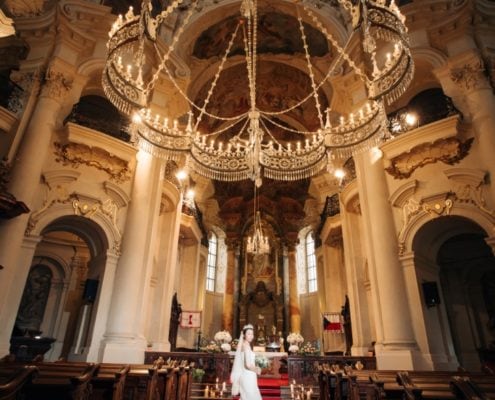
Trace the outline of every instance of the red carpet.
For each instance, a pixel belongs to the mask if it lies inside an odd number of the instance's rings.
[[[287,374],[282,374],[281,378],[274,378],[258,377],[258,385],[263,399],[276,400],[281,399],[281,393],[280,386],[288,386],[288,379]]]

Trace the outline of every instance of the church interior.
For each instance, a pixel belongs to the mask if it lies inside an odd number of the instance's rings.
[[[495,2],[486,0],[2,0],[0,6],[0,356],[29,357],[43,344],[43,362],[147,364],[151,355],[206,354],[227,357],[246,323],[254,326],[256,351],[284,353],[290,379],[306,358],[323,363],[335,356],[371,363],[376,371],[495,371],[495,189],[491,177],[495,169]]]

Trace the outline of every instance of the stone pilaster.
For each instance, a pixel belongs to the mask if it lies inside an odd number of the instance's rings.
[[[492,159],[495,152],[495,101],[494,90],[486,73],[484,62],[476,50],[470,50],[451,58],[448,64],[439,68],[434,71],[441,83],[444,93],[451,97],[464,116],[467,121],[471,122],[477,143],[475,145],[479,153],[481,166],[488,171],[493,180],[495,176],[495,164]],[[490,184],[491,195],[495,202],[495,186]]]
[[[22,143],[17,154],[8,191],[14,195],[18,200],[23,202],[32,210],[36,194],[38,190],[43,165],[50,147],[50,141],[56,127],[57,118],[61,108],[66,101],[68,94],[72,87],[73,77],[64,72],[54,62],[46,73],[40,96],[24,135]],[[0,264],[4,267],[0,272],[0,320],[4,321],[0,327],[0,343],[7,343],[12,330],[15,317],[22,295],[22,288],[26,279],[30,266],[29,262],[21,264],[20,259],[20,253],[29,214],[23,214],[18,217],[7,221],[3,221],[0,225]],[[1,344],[0,351],[4,352],[5,348]]]

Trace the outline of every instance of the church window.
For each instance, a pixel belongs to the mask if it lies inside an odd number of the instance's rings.
[[[210,291],[214,291],[215,289],[216,270],[217,254],[218,245],[217,236],[212,232],[208,242],[208,257],[206,279],[206,290]]]
[[[317,292],[317,277],[316,264],[315,249],[315,245],[313,236],[313,232],[309,232],[306,237],[306,257],[307,275],[308,293]]]

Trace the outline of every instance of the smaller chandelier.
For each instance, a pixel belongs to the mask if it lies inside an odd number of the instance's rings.
[[[248,237],[246,249],[248,253],[252,253],[256,255],[263,254],[268,254],[270,250],[268,239],[268,237],[263,235],[262,227],[261,222],[260,213],[258,210],[255,215],[253,237]]]

